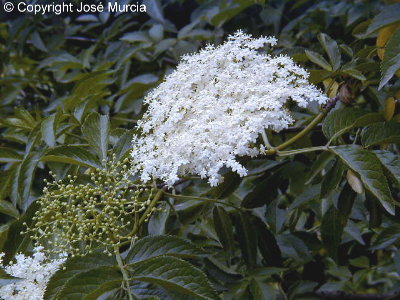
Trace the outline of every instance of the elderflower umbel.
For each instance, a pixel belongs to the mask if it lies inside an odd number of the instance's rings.
[[[132,181],[127,177],[129,158],[118,162],[108,161],[103,169],[94,169],[88,170],[86,179],[82,176],[79,183],[77,177],[68,176],[67,180],[56,180],[47,183],[42,197],[37,200],[40,205],[40,210],[38,210],[33,218],[34,222],[33,227],[27,229],[32,239],[41,244],[48,243],[51,250],[45,250],[53,253],[64,252],[74,255],[84,255],[91,252],[95,247],[104,247],[106,252],[110,253],[114,245],[132,238],[129,234],[133,227],[136,219],[146,211],[148,201],[152,194],[152,189],[142,185],[132,185]]]
[[[170,185],[177,181],[179,175],[196,174],[209,179],[209,183],[213,186],[217,185],[222,177],[218,173],[223,166],[230,168],[242,176],[246,175],[247,170],[236,160],[236,156],[257,156],[262,150],[253,145],[259,136],[267,127],[279,132],[294,121],[284,106],[289,98],[304,108],[311,100],[322,104],[328,100],[315,86],[308,83],[308,73],[302,68],[296,65],[289,56],[273,56],[256,51],[265,44],[276,45],[276,39],[272,37],[255,39],[239,30],[223,44],[217,47],[208,46],[196,54],[184,56],[174,72],[167,76],[165,80],[144,99],[149,108],[138,125],[142,135],[134,138],[132,156],[137,163],[136,167],[141,173],[141,180],[146,181],[159,178]]]
[[[60,267],[66,261],[66,255],[62,255],[57,259],[50,259],[42,252],[43,248],[39,246],[34,249],[34,253],[32,257],[21,254],[17,254],[15,257],[15,263],[11,263],[7,266],[4,267],[5,272],[14,277],[21,278],[17,282],[5,285],[0,288],[0,299],[9,300],[42,300],[45,292],[46,286],[50,278]],[[1,257],[5,254],[0,254],[0,265],[1,263]]]

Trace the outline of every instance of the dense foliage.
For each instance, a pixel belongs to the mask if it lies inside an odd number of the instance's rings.
[[[359,299],[396,299],[400,293],[400,147],[400,4],[395,1],[361,0],[353,1],[336,0],[268,1],[242,0],[147,0],[147,13],[53,14],[40,15],[0,13],[0,242],[3,264],[12,261],[17,253],[31,255],[37,240],[54,257],[62,239],[71,241],[62,250],[75,249],[49,282],[43,299],[344,299],[357,294]],[[183,54],[195,52],[209,43],[218,44],[239,29],[256,36],[276,36],[278,43],[273,50],[274,55],[286,54],[310,72],[310,79],[333,100],[323,109],[316,103],[309,108],[289,107],[296,124],[278,133],[268,129],[266,135],[273,148],[257,158],[242,157],[238,160],[249,171],[243,178],[228,169],[222,169],[223,182],[215,187],[196,176],[183,177],[171,188],[160,182],[142,187],[138,177],[129,175],[129,159],[137,123],[147,109],[142,98],[175,69]],[[19,281],[1,270],[0,286]]]

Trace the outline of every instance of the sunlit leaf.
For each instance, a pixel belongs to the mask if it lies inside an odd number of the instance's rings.
[[[331,149],[331,151],[340,157],[346,165],[358,174],[366,189],[368,189],[380,202],[387,212],[394,215],[394,203],[387,181],[385,177],[379,160],[374,153],[354,145],[350,145],[346,146],[339,146]]]

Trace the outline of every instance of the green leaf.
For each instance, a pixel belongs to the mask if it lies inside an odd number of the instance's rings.
[[[400,7],[400,2],[399,4],[389,5],[390,6],[385,6],[379,14],[375,16],[368,28],[365,35],[369,35],[374,32],[384,27],[395,23],[400,22],[400,13],[399,15]]]
[[[384,57],[381,63],[381,80],[379,84],[379,90],[392,78],[396,71],[400,69],[400,27],[393,34],[387,43],[385,48],[385,52]],[[400,16],[399,19],[400,21]]]
[[[249,286],[250,288],[251,294],[252,294],[254,298],[252,299],[276,299],[276,297],[278,293],[279,292],[270,285],[262,280],[254,279],[252,279]]]
[[[25,153],[30,153],[32,150],[33,152],[34,147],[39,144],[41,138],[40,127],[41,126],[38,126],[28,135],[25,149]]]
[[[64,52],[62,53],[58,53],[43,60],[42,60],[38,66],[39,69],[50,66],[59,68],[61,70],[66,70],[70,68],[72,69],[79,68],[83,68],[83,66],[81,62],[75,57],[69,54],[69,53]]]
[[[318,198],[319,198],[320,194],[320,184],[310,185],[309,187],[298,194],[295,195],[295,199],[294,200],[287,209],[290,211],[293,209],[300,208],[300,209],[308,207],[308,205]]]
[[[356,120],[363,116],[367,114],[367,112],[363,110],[352,108],[346,108],[342,109],[338,109],[329,113],[323,122],[322,127],[323,133],[328,139],[332,139],[334,136],[338,136],[353,128],[354,124]]]
[[[165,23],[165,20],[163,14],[163,9],[160,0],[144,0],[143,3],[144,4],[146,5],[146,11],[149,16],[155,20],[161,22],[161,23]]]
[[[17,219],[18,219],[20,215],[18,210],[15,208],[13,204],[8,201],[2,200],[0,200],[0,213],[2,213],[13,217]]]
[[[18,204],[20,208],[26,209],[29,204],[29,199],[31,192],[31,188],[34,178],[34,173],[36,169],[38,163],[39,153],[30,153],[25,157],[20,166],[18,177]]]
[[[213,217],[214,227],[217,234],[219,240],[226,252],[233,254],[235,247],[234,243],[233,230],[233,226],[230,218],[228,214],[223,207],[219,206],[215,206],[213,210]]]
[[[164,30],[163,26],[159,24],[154,24],[149,30],[149,34],[150,36],[153,40],[158,42],[162,40],[164,36]]]
[[[251,216],[249,213],[239,212],[235,219],[235,226],[240,248],[245,262],[251,268],[255,266],[257,257],[257,233],[252,225],[250,221]]]
[[[377,228],[377,229],[381,226],[382,222],[382,214],[380,204],[377,199],[367,192],[365,195],[365,208],[366,206],[368,213],[369,211],[369,228]]]
[[[361,141],[364,147],[369,147],[380,144],[386,144],[393,143],[400,144],[400,124],[392,121],[390,122],[381,122],[372,124],[365,128],[362,135]]]
[[[253,160],[249,160],[246,164],[246,168],[248,171],[247,176],[249,176],[260,175],[260,174],[276,168],[288,162],[284,161],[281,161],[281,162],[273,160],[265,159],[251,159]]]
[[[279,233],[283,228],[284,224],[287,219],[287,212],[286,210],[279,207],[279,199],[274,199],[267,207],[266,216],[267,222],[271,230],[275,233]]]
[[[108,116],[99,114],[96,112],[92,112],[86,119],[82,127],[82,132],[91,147],[93,147],[96,152],[102,161],[107,159],[107,154],[109,139],[109,133],[110,129],[109,120]]]
[[[373,152],[367,150],[354,145],[348,145],[344,146],[339,146],[329,149],[334,153],[341,158],[346,165],[360,176],[360,178],[366,189],[370,191],[380,202],[387,212],[394,215],[394,202],[385,176],[384,176],[380,161]]]
[[[26,231],[26,227],[31,225],[33,221],[33,217],[38,209],[38,204],[34,201],[28,208],[25,213],[16,220],[12,221],[8,226],[8,227],[5,231],[1,233],[1,239],[5,239],[4,246],[0,241],[0,252],[4,252],[3,262],[6,264],[15,257],[16,254],[22,252],[23,254],[31,242],[31,240],[28,234],[22,234],[22,232]],[[23,224],[26,223],[26,226]]]
[[[166,233],[167,229],[168,222],[171,214],[171,207],[165,202],[163,202],[158,204],[158,206],[157,206],[159,210],[152,213],[150,219],[148,223],[147,230],[149,235],[162,235]]]
[[[226,6],[211,18],[210,22],[213,26],[217,27],[221,26],[226,22],[238,14],[242,11],[249,6],[254,3],[253,1],[245,0],[241,0],[236,3],[232,1],[232,4]]]
[[[334,157],[331,153],[326,151],[317,157],[316,161],[312,164],[309,178],[305,184],[310,184],[321,172],[324,169],[328,162],[330,162]]]
[[[54,147],[56,142],[55,133],[55,124],[54,126],[55,120],[55,114],[52,114],[43,120],[41,124],[41,130],[43,139],[48,146],[50,147]]]
[[[372,243],[372,247],[369,249],[372,251],[383,249],[391,245],[400,239],[400,225],[398,224],[393,224],[393,225],[387,228],[383,229]]]
[[[160,256],[139,262],[132,265],[127,265],[131,275],[131,279],[150,283],[158,285],[167,290],[170,290],[187,295],[195,299],[217,299],[217,295],[208,280],[205,274],[200,270],[196,268],[189,263],[175,257],[165,256]]]
[[[309,80],[311,83],[316,84],[323,82],[326,79],[330,78],[331,74],[331,71],[323,70],[319,69],[321,70],[309,70],[310,75]]]
[[[38,49],[44,52],[48,52],[48,51],[40,35],[37,31],[34,31],[30,36],[32,44]]]
[[[392,181],[397,181],[398,186],[400,186],[400,160],[399,156],[389,151],[385,151],[381,150],[379,151],[374,151],[376,155],[381,162],[383,166],[383,167],[390,175],[388,176],[394,180]]]
[[[350,76],[359,80],[363,81],[367,79],[359,70],[355,69],[344,69],[346,70],[342,70],[342,72]]]
[[[9,176],[11,177],[10,186],[10,191],[9,196],[11,200],[12,203],[16,206],[17,206],[19,202],[18,185],[19,173],[21,168],[21,164],[18,164],[15,168],[11,170],[11,172]]]
[[[254,218],[254,225],[256,226],[258,234],[258,246],[261,254],[264,259],[269,266],[282,267],[282,255],[274,235],[272,233],[267,227],[265,223],[259,218]]]
[[[14,170],[12,169],[5,171],[0,171],[0,199],[4,199],[10,196],[11,184],[14,174]],[[13,168],[15,169],[19,168],[17,167],[18,168]]]
[[[346,228],[344,229],[347,234],[348,234],[358,242],[362,245],[366,245],[364,241],[360,230],[355,223],[356,222],[351,221],[351,219],[348,219],[348,222]]]
[[[370,266],[369,262],[369,258],[365,256],[361,256],[353,259],[350,259],[349,262],[352,266],[355,266],[361,268],[369,268]]]
[[[277,236],[277,240],[280,250],[281,248],[282,255],[293,259],[298,262],[305,263],[311,260],[312,256],[310,251],[304,242],[299,238],[292,234],[282,234]]]
[[[275,198],[277,193],[276,188],[280,181],[280,177],[272,175],[258,182],[254,188],[246,195],[241,204],[242,207],[247,208],[254,208],[263,206],[270,203]]]
[[[101,267],[91,270],[82,272],[73,277],[71,280],[70,279],[59,294],[58,293],[57,299],[74,300],[96,300],[101,295],[105,292],[121,286],[121,283],[123,279],[118,267]]]
[[[190,242],[182,238],[174,236],[162,235],[157,236],[148,236],[138,240],[129,252],[126,259],[127,263],[134,263],[155,257],[163,255],[174,256],[184,258],[193,258],[199,255],[204,255],[204,251],[199,248]]]
[[[340,68],[341,64],[341,56],[339,48],[335,40],[334,40],[326,34],[322,33],[321,33],[317,35],[320,42],[326,53],[327,53],[334,71],[338,70]]]
[[[318,65],[324,69],[328,71],[332,71],[333,70],[331,65],[326,61],[324,57],[318,53],[309,50],[305,50],[305,53],[307,57],[308,57],[310,61]]]
[[[333,206],[332,205],[324,215],[322,219],[320,228],[321,232],[321,237],[324,244],[328,251],[329,255],[335,259],[337,258],[337,251],[339,246],[341,242],[341,238],[353,205],[355,198],[356,194],[347,183],[341,192],[339,196],[338,203],[338,207]]]
[[[148,35],[146,32],[138,31],[133,31],[135,32],[131,32],[124,34],[121,38],[121,40],[131,42],[147,42],[150,40]]]
[[[79,104],[82,100],[82,98],[87,97],[93,96],[95,94],[102,92],[103,88],[111,84],[114,80],[112,77],[114,70],[109,69],[107,70],[97,71],[88,73],[80,77],[73,89],[68,103],[66,103],[66,108],[71,109],[71,110]]]
[[[172,293],[170,292],[172,291],[167,292],[158,286],[146,282],[134,281],[130,283],[130,287],[133,294],[133,295],[139,299],[154,300],[172,299],[168,294]],[[173,295],[176,296],[176,294]],[[114,298],[109,299],[110,300]]]
[[[220,184],[217,186],[210,189],[204,196],[210,195],[214,198],[218,199],[222,199],[227,197],[233,193],[237,188],[240,184],[241,180],[241,177],[236,173],[232,172],[228,172],[228,173],[224,175],[224,181]]]
[[[4,147],[0,147],[0,163],[18,162],[22,160],[22,156],[19,154],[14,150],[10,148]]]
[[[88,167],[101,168],[101,163],[96,157],[96,156],[91,153],[81,146],[75,145],[69,145],[65,146],[59,146],[54,148],[47,151],[45,156],[41,158],[41,161],[61,162],[63,163],[74,164]]]
[[[14,126],[19,127],[31,130],[35,128],[37,124],[36,120],[35,120],[30,112],[25,109],[21,108],[19,108],[15,110],[15,119],[11,118],[10,119],[12,125],[15,120]]]
[[[342,179],[345,168],[345,166],[343,162],[339,159],[338,159],[329,171],[325,175],[321,184],[321,190],[320,197],[323,198],[327,197],[330,193],[338,187]]]
[[[325,214],[322,220],[320,229],[321,231],[321,235],[322,241],[327,249],[330,256],[336,259],[337,255],[337,250],[342,239],[343,230],[344,228],[342,224],[340,224],[340,220],[339,211],[332,205]]]
[[[117,264],[114,258],[96,251],[95,253],[81,257],[77,257],[68,259],[64,264],[62,269],[58,270],[50,279],[47,286],[44,296],[44,300],[56,299],[60,299],[60,296],[63,291],[65,287],[69,286],[70,281],[74,280],[79,275],[90,271],[98,269],[105,266],[113,266]]]
[[[125,131],[122,135],[118,137],[118,141],[115,146],[113,150],[113,156],[114,154],[117,161],[119,160],[127,154],[132,148],[132,144],[133,134],[134,134],[133,130],[128,130],[130,131]]]
[[[147,90],[151,87],[155,85],[159,79],[159,77],[154,74],[150,73],[145,73],[147,74],[142,74],[134,77],[124,84],[122,88],[119,92],[119,94],[122,94],[128,92],[134,92],[141,91],[141,93],[136,94],[136,93],[133,95],[138,96],[143,95],[143,92]]]
[[[363,127],[369,124],[370,124],[382,121],[384,120],[384,118],[381,113],[368,113],[366,114],[361,116],[353,123],[352,127],[354,128],[359,127]]]

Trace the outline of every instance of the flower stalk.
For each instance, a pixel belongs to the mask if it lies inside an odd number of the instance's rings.
[[[319,151],[326,151],[329,149],[328,146],[319,146],[315,147],[312,147],[300,149],[285,151],[281,151],[277,152],[277,155],[280,156],[287,156],[294,155],[302,153],[312,152]]]
[[[164,188],[160,188],[162,189],[159,189],[154,197],[151,201],[147,208],[143,214],[137,222],[136,221],[132,230],[128,235],[129,237],[133,237],[138,231],[139,230],[141,225],[146,221],[156,205],[158,201],[162,198],[163,194]]]
[[[288,140],[281,144],[276,147],[270,149],[266,151],[265,152],[266,155],[271,155],[278,154],[280,150],[282,150],[288,147],[303,137],[311,131],[315,126],[319,124],[321,120],[325,117],[326,113],[327,112],[321,112],[301,131],[297,134]]]
[[[118,246],[114,246],[115,256],[119,267],[123,277],[123,281],[122,286],[124,290],[126,290],[129,300],[134,300],[133,296],[130,290],[129,277],[129,276],[125,268],[125,266],[123,263],[122,258],[120,254],[119,248]]]
[[[329,112],[336,104],[340,97],[335,97],[331,99],[327,103],[323,108],[323,109],[306,127],[294,136],[288,140],[281,144],[276,147],[269,149],[265,151],[265,155],[272,155],[285,156],[294,154],[314,151],[323,150],[327,150],[327,146],[319,147],[315,147],[284,152],[280,151],[288,147],[303,137],[307,134],[316,126],[320,123]]]

